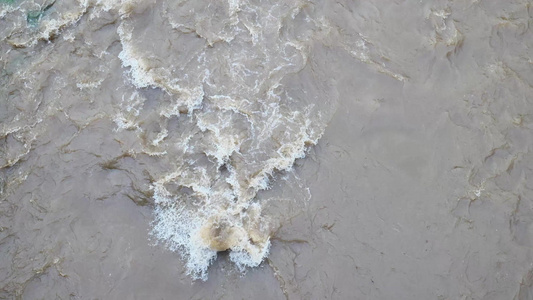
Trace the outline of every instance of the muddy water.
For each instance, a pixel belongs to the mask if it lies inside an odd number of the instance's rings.
[[[532,171],[533,120],[532,1],[124,1],[0,1],[0,254],[0,298],[47,299],[529,299],[533,298],[533,196]]]

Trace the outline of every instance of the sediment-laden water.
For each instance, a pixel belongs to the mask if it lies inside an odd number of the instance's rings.
[[[169,299],[240,298],[271,299],[529,299],[533,280],[531,223],[533,219],[531,173],[533,74],[532,1],[524,1],[184,1],[42,1],[0,0],[0,298],[47,299]]]

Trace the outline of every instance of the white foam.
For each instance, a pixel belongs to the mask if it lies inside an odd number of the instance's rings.
[[[123,48],[119,55],[129,80],[136,88],[158,88],[166,92],[164,100],[155,109],[156,115],[161,116],[160,131],[149,143],[151,149],[144,149],[145,153],[168,153],[175,161],[169,164],[169,174],[153,174],[156,179],[153,185],[155,205],[152,235],[171,249],[180,252],[185,260],[189,274],[196,279],[206,280],[208,267],[216,257],[218,251],[230,251],[229,258],[239,270],[259,265],[268,254],[270,247],[271,223],[269,217],[262,214],[262,204],[255,199],[258,191],[268,189],[277,172],[291,169],[296,159],[304,157],[307,147],[316,143],[324,128],[324,123],[316,109],[305,99],[291,98],[288,86],[282,80],[288,75],[295,76],[305,68],[313,37],[312,33],[293,36],[280,34],[282,17],[294,17],[302,11],[297,2],[288,11],[278,3],[266,10],[240,0],[230,0],[221,5],[236,22],[229,22],[224,34],[233,37],[230,42],[213,45],[209,35],[204,46],[181,55],[191,55],[185,59],[174,57],[171,51],[162,58],[160,53],[149,48],[150,42],[136,40],[135,15],[124,14],[118,32]],[[142,105],[133,105],[131,109],[126,109],[128,101],[123,101],[115,119],[119,128],[142,130],[143,122],[136,123],[138,113],[142,114]],[[169,17],[168,28],[184,34],[206,31],[196,19],[202,12],[185,11],[183,20],[176,21]],[[180,133],[172,132],[176,127],[163,128],[173,116],[178,116]],[[316,26],[320,21],[312,22],[307,18],[308,26]],[[185,108],[188,114],[182,116]],[[247,27],[252,37],[246,33]]]
[[[117,113],[113,119],[113,120],[117,126],[118,127],[114,130],[118,132],[119,132],[125,129],[128,130],[134,129],[137,130],[142,130],[135,121],[127,119],[125,116],[122,112],[118,112],[120,113]]]

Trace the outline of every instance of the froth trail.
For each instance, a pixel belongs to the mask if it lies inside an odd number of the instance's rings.
[[[128,67],[132,83],[141,88],[150,86],[163,89],[172,96],[172,101],[160,111],[161,118],[184,117],[194,125],[178,139],[160,138],[153,142],[158,152],[171,151],[180,155],[176,159],[176,169],[158,178],[153,186],[156,203],[155,218],[152,234],[171,248],[180,251],[185,257],[190,275],[206,280],[208,267],[219,251],[230,250],[230,258],[239,269],[259,265],[268,253],[272,229],[268,216],[262,215],[262,204],[254,199],[259,190],[268,188],[270,179],[279,171],[290,169],[295,160],[304,156],[306,147],[316,143],[324,129],[325,120],[319,115],[324,108],[314,103],[315,99],[303,99],[292,96],[283,80],[305,69],[307,57],[319,23],[306,15],[302,3],[296,2],[263,6],[247,2],[214,3],[207,9],[192,2],[167,3],[157,8],[155,12],[165,16],[160,24],[147,24],[142,12],[125,17],[119,29],[123,50],[120,55],[124,66]],[[167,33],[163,42],[157,32],[162,30]],[[154,44],[164,44],[168,49],[153,48]]]
[[[309,61],[314,45],[323,41],[331,29],[325,19],[315,14],[313,5],[304,1],[238,1],[204,3],[199,1],[83,1],[66,4],[51,2],[45,5],[28,4],[2,6],[1,14],[10,18],[11,27],[2,29],[10,47],[21,49],[20,53],[39,47],[53,54],[52,40],[66,47],[81,37],[76,28],[94,26],[94,34],[81,36],[95,61],[101,62],[85,77],[77,73],[55,79],[64,92],[70,89],[83,92],[102,110],[86,120],[86,124],[103,117],[113,121],[116,126],[111,134],[121,137],[134,137],[127,155],[146,165],[157,163],[158,169],[146,167],[152,179],[151,188],[155,205],[152,237],[183,255],[190,275],[194,278],[206,280],[208,267],[220,251],[230,251],[230,258],[240,270],[259,265],[269,252],[271,235],[274,230],[271,220],[277,217],[264,214],[264,202],[257,199],[257,192],[268,188],[279,172],[290,170],[296,159],[303,158],[308,147],[317,143],[335,107],[331,85],[323,75],[315,72]],[[2,133],[5,137],[13,131],[20,131],[19,147],[24,148],[33,137],[30,133],[35,125],[22,124],[21,117],[30,117],[39,123],[39,116],[63,113],[71,117],[60,105],[49,104],[48,110],[30,109],[2,126]],[[28,86],[39,84],[40,78],[20,72],[8,78],[24,82]],[[91,43],[96,39],[108,38],[109,43],[99,48]],[[121,86],[111,86],[111,78],[122,77]],[[14,155],[1,164],[13,164],[18,158]],[[107,62],[118,61],[122,68],[114,69]],[[21,99],[36,99],[30,95],[21,95]],[[16,61],[15,56],[6,55],[6,60]],[[99,89],[108,91],[112,94],[97,93]],[[112,54],[115,47],[121,47],[117,54]],[[31,11],[38,12],[32,20]],[[105,28],[115,28],[110,34]],[[31,87],[21,93],[31,93]]]

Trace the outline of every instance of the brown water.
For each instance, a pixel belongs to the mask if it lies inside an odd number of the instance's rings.
[[[295,1],[89,1],[42,1],[0,0],[0,298],[48,299],[533,299],[533,33],[533,1]]]

